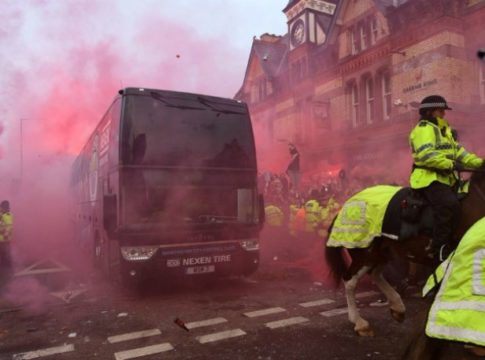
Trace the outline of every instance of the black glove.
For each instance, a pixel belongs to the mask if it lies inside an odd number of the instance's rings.
[[[456,162],[455,162],[453,166],[453,170],[456,171],[461,172],[466,170],[466,169],[463,165],[462,163]]]

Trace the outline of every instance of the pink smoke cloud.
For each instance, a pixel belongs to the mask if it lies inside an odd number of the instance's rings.
[[[0,6],[0,63],[2,70],[0,77],[4,86],[1,90],[0,107],[8,110],[8,118],[4,120],[5,131],[0,133],[0,143],[5,144],[3,165],[9,163],[11,180],[0,183],[0,197],[10,199],[15,217],[14,241],[14,259],[17,270],[26,267],[32,258],[50,257],[70,245],[69,210],[67,202],[69,170],[74,159],[120,88],[131,86],[206,93],[221,96],[232,97],[240,85],[244,70],[233,65],[238,58],[247,58],[247,53],[232,46],[228,38],[209,38],[198,35],[195,27],[181,24],[164,18],[162,10],[158,14],[150,7],[123,21],[123,15],[118,2],[58,2],[34,1],[29,3],[3,2]],[[116,29],[106,25],[114,20],[118,21]],[[34,284],[24,285],[35,290]]]

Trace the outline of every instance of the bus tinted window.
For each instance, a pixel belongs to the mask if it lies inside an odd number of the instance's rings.
[[[110,110],[111,124],[111,128],[109,133],[110,135],[110,161],[112,166],[118,164],[119,158],[119,136],[120,128],[121,106],[121,99],[117,99],[114,103]]]
[[[227,105],[212,106],[208,103],[192,99],[185,101],[182,97],[175,101],[169,101],[153,96],[139,96],[134,95],[126,97],[123,119],[123,147],[122,151],[124,164],[137,165],[181,166],[211,168],[255,168],[256,164],[250,119],[246,109],[241,107],[236,111]]]

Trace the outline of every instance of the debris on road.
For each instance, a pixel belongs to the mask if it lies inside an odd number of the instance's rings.
[[[178,318],[177,317],[174,321],[174,323],[183,329],[187,331],[188,331],[190,330],[186,327],[185,322]]]

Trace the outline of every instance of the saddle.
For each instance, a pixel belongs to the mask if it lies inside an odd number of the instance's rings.
[[[418,235],[422,235],[431,237],[433,228],[433,211],[427,200],[416,191],[408,187],[404,187],[395,194],[388,205],[384,216],[382,229],[383,235],[391,235],[391,237],[396,238],[400,241],[404,241]],[[461,194],[457,197],[462,198],[467,194]]]

